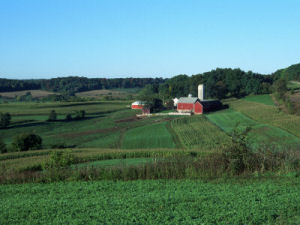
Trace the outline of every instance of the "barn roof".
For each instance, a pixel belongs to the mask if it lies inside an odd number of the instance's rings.
[[[136,101],[131,104],[133,105],[144,105],[144,102],[140,101]]]
[[[194,104],[198,99],[197,97],[181,97],[180,99],[179,97],[178,103],[190,103]]]

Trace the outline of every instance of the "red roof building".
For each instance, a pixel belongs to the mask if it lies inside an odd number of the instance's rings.
[[[131,109],[143,109],[144,105],[144,103],[140,101],[135,101],[137,102],[133,102],[131,105]]]
[[[180,112],[190,112],[196,114],[202,114],[205,112],[213,111],[221,109],[223,106],[221,102],[217,100],[202,100],[202,102],[199,98],[195,97],[181,97],[178,101],[177,107],[177,111]]]

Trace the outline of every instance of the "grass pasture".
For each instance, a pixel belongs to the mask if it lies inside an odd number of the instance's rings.
[[[283,178],[281,179],[257,180],[253,179],[245,181],[230,179],[225,182],[219,181],[208,182],[197,180],[159,180],[119,182],[107,181],[85,182],[71,182],[43,184],[0,185],[1,204],[0,211],[0,224],[299,224],[300,220],[299,214],[300,206],[299,178],[293,179]]]
[[[274,146],[279,149],[283,149],[283,150],[291,148],[298,148],[300,145],[300,139],[294,135],[284,130],[277,127],[271,126],[266,124],[262,124],[255,121],[239,112],[230,110],[225,110],[225,111],[213,113],[206,116],[209,120],[215,124],[230,135],[235,128],[242,130],[246,129],[246,127],[250,127],[251,129],[247,137],[250,144],[253,148],[256,148],[263,145],[268,144]]]
[[[250,102],[262,103],[262,104],[274,106],[274,103],[271,96],[268,94],[264,94],[266,95],[255,95],[247,96],[244,98],[242,99]]]
[[[230,107],[236,111],[240,112],[254,120],[260,123],[267,124],[273,126],[278,127],[291,133],[299,137],[300,137],[300,117],[296,115],[290,115],[283,112],[278,109],[277,107],[268,105],[261,104],[253,102],[252,101],[250,105],[248,101],[241,100],[237,100],[229,103]]]

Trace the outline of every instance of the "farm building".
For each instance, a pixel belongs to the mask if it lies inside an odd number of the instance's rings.
[[[196,114],[202,114],[206,112],[215,111],[223,108],[223,106],[221,102],[217,100],[204,100],[204,85],[200,84],[198,87],[198,97],[194,97],[190,94],[189,93],[188,97],[183,97],[179,98],[177,105],[177,111],[182,113],[185,112],[190,112]]]
[[[195,114],[202,114],[206,112],[215,111],[219,109],[222,109],[223,106],[221,102],[217,100],[200,100],[199,98],[195,97],[181,97],[178,102],[177,107],[177,111],[182,113],[183,112],[191,112]]]
[[[143,109],[144,105],[145,104],[141,101],[136,101],[131,104],[131,109]]]

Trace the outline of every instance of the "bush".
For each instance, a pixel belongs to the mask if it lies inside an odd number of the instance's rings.
[[[12,145],[14,150],[17,151],[38,150],[37,149],[42,149],[42,138],[38,135],[30,133],[24,133],[17,136],[15,136]]]
[[[10,124],[11,118],[10,114],[8,113],[0,113],[0,128],[5,128]]]
[[[7,149],[5,144],[0,138],[0,153],[6,153],[7,151]]]
[[[72,119],[72,115],[71,114],[67,114],[65,118],[66,121],[71,121]]]
[[[67,168],[71,165],[74,160],[74,157],[71,151],[70,150],[67,150],[63,151],[52,151],[48,160],[43,166],[43,168],[44,170],[56,168],[54,169],[62,169]]]
[[[55,121],[57,119],[57,115],[55,110],[51,110],[50,115],[49,113],[48,121]]]
[[[65,180],[70,174],[72,171],[67,170],[73,162],[74,161],[74,157],[71,151],[70,150],[66,150],[64,151],[52,151],[48,160],[42,165],[42,169],[45,170],[46,179],[50,181],[50,182],[55,181]]]
[[[83,119],[85,116],[85,110],[79,110],[81,111],[76,111],[76,115],[75,118],[78,119]]]

